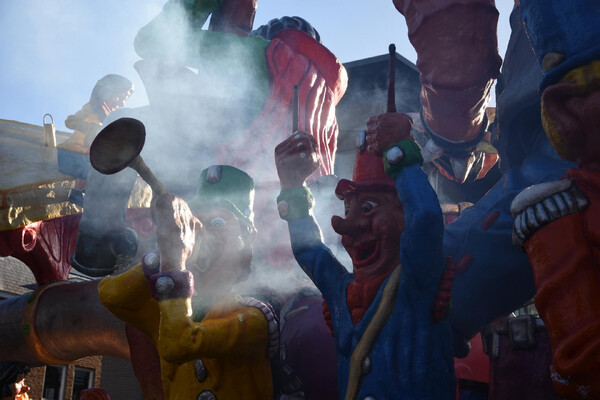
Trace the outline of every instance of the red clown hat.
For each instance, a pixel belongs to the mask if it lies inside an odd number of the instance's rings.
[[[337,197],[342,200],[349,195],[357,192],[368,191],[386,191],[395,192],[395,188],[394,181],[386,175],[382,157],[376,155],[370,152],[364,150],[364,145],[358,147],[353,174],[353,180],[343,179],[339,181],[335,191]]]

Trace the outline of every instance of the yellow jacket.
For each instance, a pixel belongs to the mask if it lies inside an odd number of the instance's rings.
[[[192,319],[191,300],[177,298],[157,301],[152,297],[149,282],[139,265],[122,274],[105,278],[99,284],[100,301],[108,310],[122,320],[136,327],[150,336],[159,353],[161,361],[161,377],[166,400],[193,400],[206,390],[213,393],[216,399],[272,399],[273,393],[270,362],[267,356],[269,344],[269,325],[273,332],[272,317],[257,307],[245,305],[247,301],[238,295],[230,294],[222,300],[210,306],[202,320],[196,323]],[[207,391],[204,398],[211,399]]]

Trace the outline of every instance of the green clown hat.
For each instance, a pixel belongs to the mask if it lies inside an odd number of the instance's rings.
[[[221,208],[227,209],[234,213],[235,216],[247,223],[250,227],[254,228],[254,216],[253,212],[254,194],[254,183],[251,177],[241,170],[231,166],[225,165],[214,165],[202,171],[196,192],[194,197],[188,204],[193,212]]]

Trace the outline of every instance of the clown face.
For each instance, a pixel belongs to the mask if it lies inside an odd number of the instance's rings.
[[[252,246],[253,232],[249,230],[245,231],[245,225],[229,210],[222,208],[217,208],[196,213],[197,218],[202,222],[203,228],[198,232],[194,249],[186,264],[186,268],[193,273],[196,284],[201,291],[227,293],[235,283],[245,278],[249,272],[252,255]]]
[[[404,228],[404,220],[402,207],[398,198],[393,192],[359,191],[345,196],[345,218],[334,216],[332,220],[333,229],[342,236],[342,243],[352,260],[355,278],[359,283],[388,273],[400,264],[399,250],[400,246],[400,238]]]

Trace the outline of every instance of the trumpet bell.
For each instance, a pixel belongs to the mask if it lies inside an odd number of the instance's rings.
[[[114,174],[128,167],[139,155],[144,145],[146,133],[145,128],[142,122],[133,118],[121,118],[109,124],[101,130],[92,143],[90,149],[90,162],[95,169],[103,174]]]

